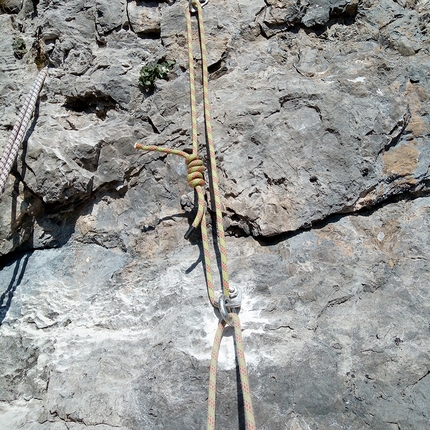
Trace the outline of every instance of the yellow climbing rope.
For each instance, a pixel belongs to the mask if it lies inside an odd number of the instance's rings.
[[[210,111],[207,56],[202,9],[202,3],[198,0],[190,0],[186,12],[190,85],[192,140],[193,149],[192,154],[177,150],[153,146],[147,146],[136,143],[135,148],[147,151],[157,151],[184,157],[187,165],[188,173],[187,179],[190,186],[196,189],[198,200],[198,211],[190,229],[184,237],[188,238],[192,231],[200,225],[203,245],[205,274],[209,299],[212,306],[219,308],[222,319],[219,323],[213,345],[210,369],[208,400],[207,430],[215,430],[216,420],[216,381],[219,351],[226,324],[234,326],[236,355],[238,364],[244,403],[246,430],[255,430],[256,428],[246,364],[240,319],[236,312],[240,306],[240,301],[237,297],[237,291],[229,286],[229,281],[225,235],[223,225],[221,198],[219,190],[215,150],[212,131]],[[197,11],[200,47],[202,59],[203,95],[205,125],[207,148],[209,154],[210,166],[209,184],[212,192],[215,206],[217,237],[217,244],[221,259],[221,274],[222,294],[216,299],[205,213],[205,204],[203,188],[205,184],[203,176],[204,164],[198,157],[198,142],[196,96],[194,64],[192,38],[192,28],[191,15]]]
[[[221,200],[219,189],[214,140],[212,132],[209,95],[208,70],[207,54],[202,10],[202,6],[198,0],[190,0],[190,7],[186,10],[187,22],[187,30],[189,54],[189,65],[190,71],[194,69],[191,23],[191,11],[197,10],[200,45],[202,60],[203,90],[204,111],[207,145],[209,154],[211,186],[215,202],[216,221],[218,244],[221,257],[221,266],[223,293],[219,300],[219,306],[228,302],[232,291],[229,286],[229,281],[227,261],[227,254],[223,224]],[[232,311],[227,315],[222,315],[224,320],[220,323],[214,340],[210,370],[210,375],[208,399],[208,413],[207,430],[215,430],[216,382],[217,365],[219,348],[226,323],[233,324],[235,331],[235,344],[244,401],[245,419],[247,430],[252,430],[256,428],[244,351],[239,316]],[[190,84],[191,94],[195,93],[194,73],[190,74]],[[192,119],[193,128],[198,121]],[[193,96],[191,98],[193,104]]]

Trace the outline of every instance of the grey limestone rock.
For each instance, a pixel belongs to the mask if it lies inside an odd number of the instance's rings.
[[[241,316],[258,429],[424,429],[430,427],[429,388],[429,163],[429,1],[265,0],[210,1],[203,7],[209,66],[211,110],[232,284],[243,289]],[[211,346],[218,318],[207,302],[199,231],[187,242],[182,238],[194,216],[194,193],[187,185],[184,159],[173,155],[135,151],[134,142],[185,150],[191,149],[189,80],[185,14],[188,1],[4,1],[0,11],[0,149],[4,146],[29,88],[44,60],[49,61],[49,73],[27,135],[0,202],[0,423],[8,429],[200,429],[204,427]],[[217,428],[242,428],[232,336],[228,332],[220,353]],[[163,58],[176,61],[167,78],[155,80],[154,92],[146,92],[138,86],[141,67]],[[201,75],[196,21],[192,19],[201,154],[206,165]],[[205,188],[210,227],[213,215],[210,189]],[[13,50],[19,37],[27,51],[19,58]]]
[[[134,32],[141,35],[147,34],[152,35],[159,35],[161,26],[160,24],[161,14],[160,7],[158,2],[150,1],[132,1],[127,3],[127,13],[130,24]]]
[[[333,218],[326,225],[282,239],[259,243],[251,238],[228,238],[232,281],[244,289],[245,298],[241,312],[250,374],[260,428],[294,428],[293,423],[306,423],[311,428],[347,427],[356,428],[390,428],[391,423],[404,427],[425,428],[428,423],[429,325],[428,262],[426,250],[429,242],[429,198],[418,198],[410,202],[394,203],[366,214]],[[2,325],[2,342],[9,352],[2,359],[1,389],[4,410],[32,411],[32,419],[25,414],[7,415],[11,428],[54,428],[59,422],[82,423],[92,428],[103,424],[123,428],[204,428],[208,361],[216,319],[208,307],[201,268],[195,264],[200,247],[180,244],[178,230],[185,228],[186,221],[164,221],[155,229],[142,234],[133,257],[116,247],[109,249],[93,244],[71,244],[60,249],[34,251],[12,261],[3,268],[2,277],[13,297]],[[227,335],[221,353],[219,392],[220,397],[219,426],[229,428],[236,419],[236,381],[231,340]],[[19,402],[21,398],[36,399],[25,407]]]

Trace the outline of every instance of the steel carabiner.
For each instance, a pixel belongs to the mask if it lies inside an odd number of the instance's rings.
[[[227,299],[224,294],[221,294],[215,306],[217,306],[219,311],[222,318],[228,325],[233,326],[233,322],[231,317],[229,316],[229,312],[238,313],[240,309],[242,300],[242,292],[240,288],[233,287],[230,291],[230,295]]]
[[[197,10],[194,6],[193,4],[198,1],[200,1],[201,7],[203,7],[210,1],[208,0],[189,0],[189,4],[190,12],[193,13],[197,12]]]
[[[225,298],[226,297],[222,294],[219,298],[218,303],[218,307],[220,314],[222,318],[228,325],[233,326],[233,322],[230,316],[229,315],[229,310],[226,305]]]

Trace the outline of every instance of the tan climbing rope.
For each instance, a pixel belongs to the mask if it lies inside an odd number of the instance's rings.
[[[221,259],[221,265],[223,292],[219,299],[219,306],[223,319],[218,328],[214,341],[210,371],[209,393],[208,400],[208,415],[207,430],[215,429],[216,382],[217,362],[219,348],[226,323],[234,326],[235,332],[235,343],[244,402],[246,429],[251,430],[256,428],[245,358],[239,316],[233,312],[227,312],[233,308],[224,307],[233,297],[233,291],[229,286],[229,281],[227,261],[227,255],[224,232],[220,192],[219,191],[215,149],[212,131],[210,110],[207,55],[202,8],[202,6],[198,0],[190,0],[190,7],[187,11],[187,29],[189,53],[190,71],[194,66],[193,56],[191,22],[190,12],[197,11],[200,45],[202,60],[203,89],[204,111],[207,145],[210,159],[211,185],[215,202],[216,220],[218,243]],[[191,94],[195,85],[190,76]]]
[[[12,166],[15,161],[20,146],[25,136],[30,119],[34,111],[37,99],[43,85],[45,79],[48,73],[48,67],[45,67],[39,72],[35,81],[29,93],[24,102],[24,104],[19,113],[18,118],[13,128],[9,139],[3,151],[2,157],[0,160],[0,195],[3,193],[7,179],[10,173]]]
[[[226,247],[222,213],[221,198],[219,190],[215,150],[212,131],[210,111],[208,75],[208,67],[202,8],[208,1],[189,0],[189,6],[186,11],[187,32],[189,59],[192,137],[193,151],[191,155],[182,151],[152,146],[147,146],[136,143],[135,148],[150,151],[156,151],[179,155],[185,158],[188,168],[188,174],[187,179],[190,185],[195,188],[198,196],[198,211],[190,229],[184,237],[188,237],[194,229],[200,225],[202,238],[204,256],[206,281],[209,299],[212,306],[219,308],[222,319],[219,324],[214,341],[210,369],[208,401],[207,430],[215,430],[216,420],[216,380],[219,350],[226,325],[230,325],[234,328],[236,353],[244,402],[245,421],[247,430],[252,430],[256,429],[255,421],[251,397],[239,316],[237,312],[240,306],[241,296],[240,292],[229,286],[229,280]],[[204,183],[203,174],[203,164],[198,157],[198,142],[196,96],[192,35],[191,13],[197,13],[200,47],[202,59],[203,95],[205,126],[207,149],[209,154],[210,166],[209,184],[214,198],[217,235],[217,244],[221,259],[221,275],[222,293],[217,300],[215,293],[208,236],[204,209],[205,205],[203,189]]]

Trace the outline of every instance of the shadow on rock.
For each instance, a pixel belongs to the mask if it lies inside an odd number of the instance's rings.
[[[32,255],[32,251],[18,257],[15,261],[15,268],[13,273],[12,278],[7,288],[4,292],[0,297],[0,326],[3,322],[11,305],[13,297],[17,288],[21,284],[30,256]]]

